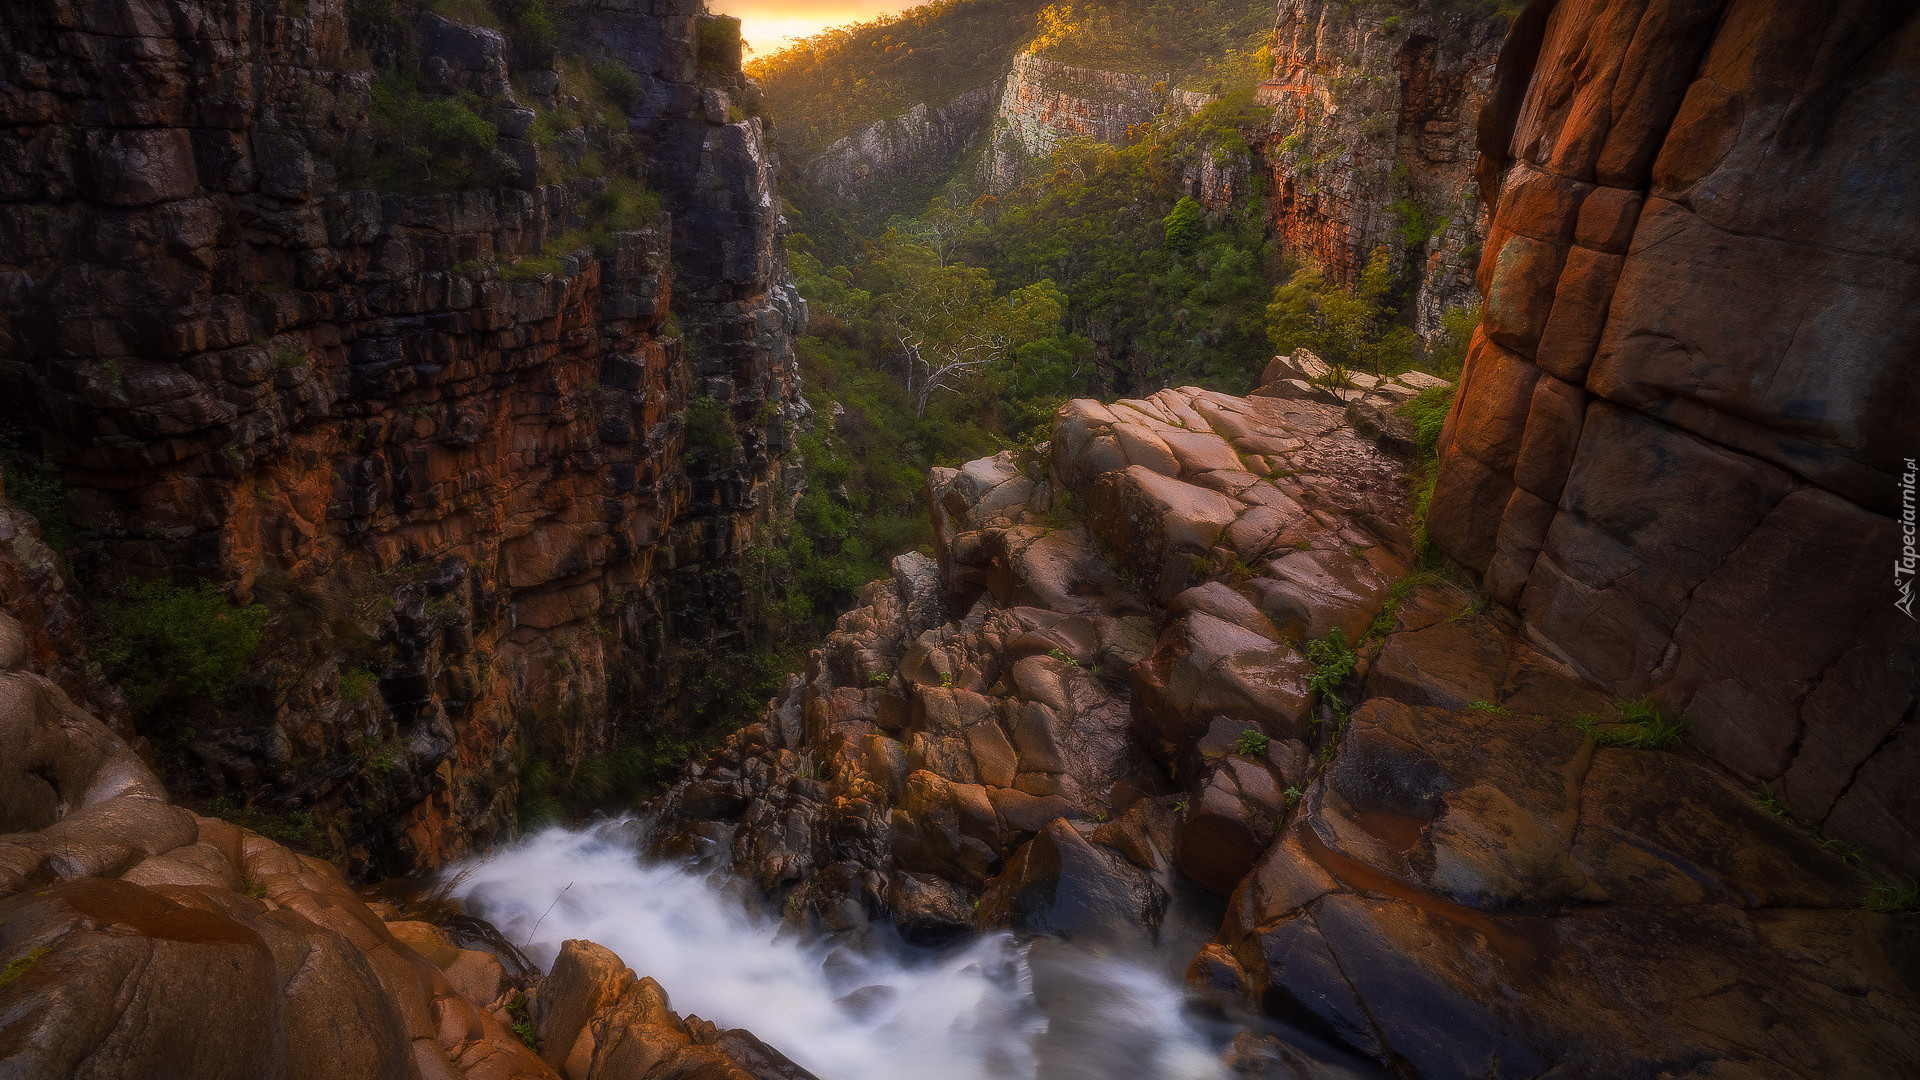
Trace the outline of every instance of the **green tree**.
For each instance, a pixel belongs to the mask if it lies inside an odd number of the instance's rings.
[[[1297,271],[1287,283],[1277,288],[1265,313],[1269,338],[1275,349],[1286,354],[1303,347],[1311,350],[1329,364],[1342,368],[1366,367],[1377,373],[1387,373],[1412,363],[1418,338],[1410,329],[1390,323],[1395,311],[1385,300],[1392,283],[1391,253],[1383,246],[1372,253],[1354,288],[1348,291],[1328,281],[1318,269],[1310,267]]]
[[[203,582],[192,588],[161,581],[139,585],[103,609],[102,630],[93,647],[110,677],[120,683],[136,713],[162,713],[185,707],[196,701],[217,701],[227,695],[249,671],[249,662],[261,644],[267,611],[258,604],[235,608],[213,584]]]
[[[1201,205],[1190,196],[1183,196],[1163,219],[1165,242],[1168,250],[1181,254],[1191,253],[1199,245],[1205,234],[1204,214]]]
[[[940,253],[929,245],[895,240],[873,267],[870,275],[876,278],[876,314],[903,358],[908,392],[915,401],[915,416],[924,416],[935,393],[956,391],[985,374],[990,366],[1011,359],[1021,347],[1058,330],[1065,298],[1050,282],[1042,282],[996,297],[993,281],[982,268],[946,263]]]

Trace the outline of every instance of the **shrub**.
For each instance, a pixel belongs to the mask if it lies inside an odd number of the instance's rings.
[[[333,854],[331,838],[322,830],[311,812],[303,809],[279,812],[257,809],[251,800],[241,801],[230,795],[221,795],[212,799],[207,810],[210,814],[288,846],[330,858]]]
[[[1372,253],[1352,291],[1342,288],[1311,267],[1296,272],[1288,282],[1276,288],[1265,312],[1270,342],[1279,353],[1291,353],[1299,347],[1309,348],[1330,365],[1344,369],[1363,367],[1380,374],[1403,370],[1412,364],[1419,338],[1409,328],[1391,323],[1396,310],[1386,302],[1393,283],[1392,254],[1383,246]]]
[[[703,396],[692,400],[685,413],[685,439],[687,448],[722,453],[731,452],[738,444],[738,438],[725,404],[710,396]]]
[[[537,1052],[539,1048],[538,1039],[531,1021],[528,1002],[525,993],[516,992],[507,1007],[513,1033],[528,1047]]]
[[[439,191],[491,186],[505,179],[515,166],[498,152],[498,129],[475,112],[470,94],[458,98],[430,97],[420,92],[412,72],[394,71],[382,76],[373,86],[371,114],[375,142],[369,180],[402,190]]]
[[[1572,724],[1603,747],[1620,747],[1645,750],[1666,750],[1678,744],[1686,729],[1685,721],[1669,716],[1643,698],[1619,703],[1616,707],[1616,716],[1610,721],[1588,714],[1576,718]]]
[[[4,471],[6,500],[34,517],[39,524],[42,539],[54,552],[66,552],[79,535],[68,514],[68,493],[59,469],[52,462],[8,452]]]
[[[640,77],[624,64],[614,61],[594,61],[589,64],[588,70],[604,89],[609,99],[624,112],[631,113],[639,102],[641,93]]]
[[[1242,731],[1232,747],[1232,753],[1240,756],[1257,758],[1266,755],[1270,741],[1267,735],[1256,729],[1249,728]]]
[[[1756,797],[1755,802],[1760,809],[1770,815],[1784,820],[1790,818],[1790,810],[1783,798],[1772,787],[1770,783],[1763,783],[1759,793]]]
[[[1354,672],[1357,664],[1357,653],[1346,643],[1343,631],[1336,627],[1329,631],[1325,638],[1307,643],[1306,657],[1313,666],[1313,672],[1309,679],[1309,688],[1323,698],[1336,700],[1341,689]]]
[[[339,692],[342,699],[353,704],[357,704],[369,700],[377,687],[377,677],[364,667],[355,667],[342,670],[339,680]]]
[[[235,608],[210,582],[184,588],[168,582],[153,582],[138,586],[102,607],[96,653],[109,676],[119,683],[136,713],[159,713],[197,701],[216,701],[227,696],[249,672],[249,662],[261,644],[267,611],[258,604]]]
[[[1428,388],[1395,409],[1399,415],[1413,421],[1419,461],[1430,462],[1437,454],[1437,444],[1456,392],[1455,386]]]

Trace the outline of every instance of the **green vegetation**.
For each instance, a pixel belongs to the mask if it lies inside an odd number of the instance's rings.
[[[685,442],[688,449],[724,455],[730,453],[738,444],[738,438],[727,406],[711,396],[702,396],[690,402],[685,412]]]
[[[1143,74],[1172,74],[1174,84],[1189,89],[1218,91],[1235,54],[1251,40],[1263,40],[1273,25],[1273,5],[1259,0],[1205,0],[1197,5],[1169,0],[1059,0],[1039,13],[1038,32],[1029,51],[1053,60],[1077,66]]]
[[[1314,267],[1299,269],[1286,284],[1276,289],[1266,311],[1267,334],[1274,348],[1285,355],[1305,346],[1336,369],[1366,369],[1376,374],[1389,374],[1412,368],[1420,351],[1419,338],[1410,328],[1392,323],[1395,310],[1385,302],[1393,283],[1393,258],[1384,246],[1373,252],[1352,291],[1330,282]]]
[[[678,685],[648,684],[638,663],[610,671],[610,711],[617,721],[612,745],[601,752],[580,753],[573,707],[549,709],[522,717],[517,755],[519,820],[523,829],[551,823],[579,821],[608,808],[628,809],[666,789],[688,761],[702,759],[743,724],[757,718],[790,673],[799,670],[807,654],[768,626],[771,643],[740,650],[678,648],[665,666]],[[659,714],[659,702],[670,695],[681,708],[672,718]]]
[[[1100,363],[1077,372],[1086,392],[1149,392],[1162,386],[1193,382],[1236,394],[1252,390],[1270,357],[1262,316],[1274,281],[1289,272],[1266,233],[1260,176],[1255,175],[1244,198],[1230,211],[1207,212],[1184,191],[1185,170],[1203,157],[1245,153],[1244,131],[1262,125],[1268,110],[1253,103],[1254,68],[1239,70],[1232,90],[1191,117],[1168,113],[1125,148],[1070,140],[1023,185],[1002,195],[981,197],[963,210],[943,211],[962,220],[953,229],[957,254],[1012,287],[1048,280],[1062,293],[1067,329],[1100,346]]]
[[[372,92],[372,144],[365,155],[345,162],[349,183],[363,182],[394,191],[446,191],[498,185],[517,170],[515,163],[498,151],[498,129],[475,111],[482,103],[476,96],[431,97],[420,90],[416,71],[397,69],[386,72],[374,84]]]
[[[339,681],[339,692],[342,699],[350,703],[357,704],[371,699],[377,689],[377,677],[364,667],[351,667],[342,670]]]
[[[42,957],[52,950],[48,947],[34,947],[25,954],[7,963],[4,969],[0,969],[0,989],[3,989],[21,977]]]
[[[135,714],[165,718],[194,703],[217,701],[226,697],[250,671],[249,662],[261,644],[267,612],[260,604],[236,607],[210,582],[186,588],[165,581],[141,584],[105,601],[91,648],[109,676],[121,686]]]
[[[1511,711],[1505,707],[1486,701],[1475,701],[1470,703],[1470,708],[1493,715],[1505,717],[1512,715]]]
[[[783,104],[779,118],[781,139],[795,161],[810,159],[830,143],[877,120],[903,113],[919,102],[940,107],[967,90],[987,86],[1004,73],[1014,57],[1033,36],[1044,0],[940,0],[864,24],[833,28],[748,64],[748,73],[760,80],[769,99]]]
[[[1245,729],[1238,737],[1230,750],[1235,755],[1254,758],[1263,757],[1267,752],[1270,740],[1266,734],[1257,729]]]
[[[0,462],[4,462],[4,482],[7,501],[32,515],[39,523],[42,540],[56,553],[66,553],[78,540],[81,534],[69,516],[68,492],[59,469],[53,463],[15,448],[11,439],[0,443]]]
[[[1877,913],[1907,915],[1920,914],[1920,882],[1908,880],[1877,883],[1869,889],[1863,905],[1866,909]]]
[[[1190,253],[1199,245],[1205,234],[1204,213],[1199,203],[1190,196],[1183,196],[1162,220],[1164,240],[1167,250],[1180,254]]]
[[[1438,475],[1439,439],[1457,392],[1457,386],[1449,385],[1423,391],[1397,408],[1396,413],[1413,421],[1417,451],[1410,476],[1413,499],[1413,540],[1416,559],[1425,564],[1431,564],[1435,557],[1427,531],[1427,520]]]
[[[524,993],[516,991],[507,1006],[512,1031],[526,1046],[537,1052],[539,1048],[539,1041],[531,1020],[528,999]]]
[[[1324,638],[1309,642],[1305,651],[1306,657],[1313,668],[1308,684],[1310,689],[1324,701],[1337,703],[1341,691],[1357,666],[1357,652],[1346,642],[1344,632],[1335,626]]]
[[[291,847],[328,859],[335,857],[332,838],[320,827],[310,810],[271,811],[258,808],[252,799],[242,799],[232,795],[220,795],[212,799],[208,806],[209,814]]]
[[[1423,463],[1430,462],[1437,457],[1439,437],[1456,394],[1456,386],[1433,387],[1423,391],[1397,408],[1398,414],[1413,421],[1419,461]]]
[[[1791,820],[1790,810],[1784,799],[1775,791],[1770,783],[1764,783],[1755,799],[1756,805],[1763,811],[1775,817],[1785,820]]]
[[[1320,757],[1324,761],[1331,761],[1349,717],[1349,711],[1341,693],[1357,667],[1358,653],[1346,642],[1343,630],[1335,626],[1324,638],[1308,642],[1304,653],[1313,669],[1308,681],[1309,688],[1319,703],[1324,704],[1335,716],[1332,731],[1321,731]]]
[[[1603,747],[1622,747],[1645,750],[1665,750],[1677,745],[1684,733],[1686,726],[1684,721],[1667,715],[1644,698],[1618,703],[1614,719],[1604,719],[1587,713],[1574,719],[1573,725]]]

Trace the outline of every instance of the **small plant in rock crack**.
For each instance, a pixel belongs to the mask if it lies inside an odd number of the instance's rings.
[[[1573,720],[1573,726],[1593,739],[1597,746],[1620,747],[1645,750],[1665,750],[1677,745],[1686,730],[1685,721],[1667,715],[1644,698],[1618,703],[1615,720],[1607,721],[1590,714],[1584,714]]]
[[[1765,812],[1773,816],[1784,820],[1790,818],[1790,810],[1784,800],[1772,787],[1770,783],[1763,783],[1759,792],[1755,799],[1756,805]]]
[[[1818,842],[1822,848],[1843,861],[1852,862],[1858,861],[1862,854],[1861,849],[1854,845],[1847,842],[1831,838],[1821,838]]]
[[[1511,716],[1512,714],[1510,710],[1502,706],[1486,701],[1473,701],[1469,707],[1473,709],[1497,716]]]
[[[1314,670],[1309,679],[1309,688],[1325,700],[1337,700],[1338,693],[1353,673],[1357,664],[1357,654],[1346,642],[1344,632],[1336,626],[1324,638],[1308,643],[1305,653]]]
[[[1285,789],[1283,793],[1286,809],[1290,810],[1295,807],[1303,796],[1303,790],[1297,785],[1291,785]]]
[[[1110,813],[1104,809],[1098,809],[1088,814],[1088,820],[1097,824],[1104,824],[1110,820]]]
[[[1876,913],[1909,915],[1920,914],[1920,881],[1908,880],[1883,882],[1870,887],[1864,901],[1865,909]]]
[[[1172,805],[1172,810],[1176,813],[1183,813],[1187,810],[1189,803],[1188,798],[1182,798],[1175,801]]]
[[[505,1008],[511,1020],[511,1030],[525,1045],[537,1052],[539,1048],[539,1041],[531,1021],[527,998],[524,993],[516,992]]]
[[[941,672],[941,676],[940,685],[944,688],[952,688],[954,685],[954,675],[950,672]]]
[[[1075,664],[1076,662],[1073,657],[1061,649],[1056,648],[1049,651],[1046,655],[1055,660],[1068,664]]]
[[[1258,758],[1266,754],[1270,740],[1267,735],[1256,729],[1249,728],[1244,730],[1238,737],[1232,747],[1232,753],[1240,756]]]
[[[888,685],[891,681],[892,676],[890,672],[880,671],[876,671],[869,674],[868,679],[869,686],[882,687]]]

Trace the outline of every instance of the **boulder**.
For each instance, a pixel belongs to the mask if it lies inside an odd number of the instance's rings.
[[[981,898],[978,920],[982,926],[1004,927],[1086,943],[1123,944],[1152,944],[1166,899],[1145,872],[1111,850],[1088,842],[1066,820],[1055,820],[1012,856],[1004,872],[994,879]]]

